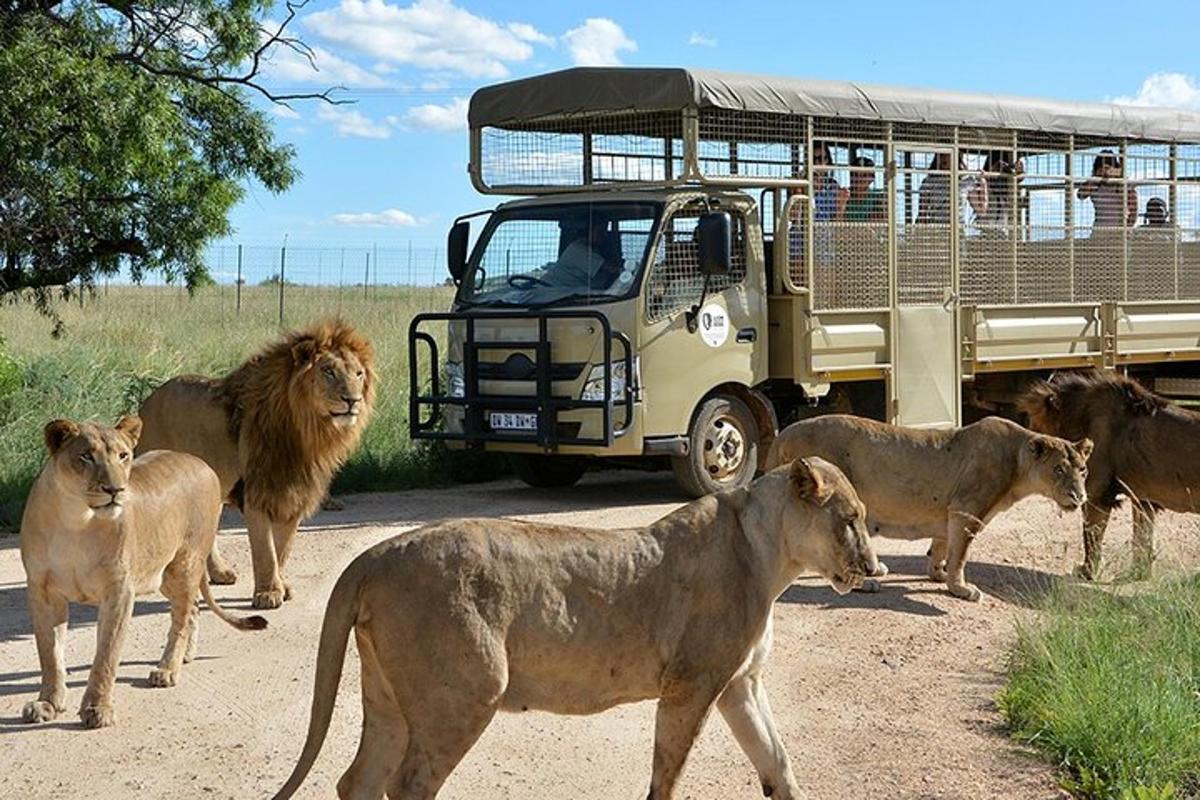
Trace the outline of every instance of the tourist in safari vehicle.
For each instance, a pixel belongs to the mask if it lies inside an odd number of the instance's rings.
[[[412,436],[509,453],[519,476],[534,486],[569,485],[595,457],[670,463],[683,487],[694,495],[745,484],[756,473],[780,424],[836,409],[913,426],[953,426],[985,413],[1009,413],[1027,382],[1057,369],[1086,366],[1129,369],[1167,394],[1200,394],[1200,350],[1192,321],[1200,310],[1200,114],[1174,111],[674,69],[578,68],[480,89],[470,104],[470,177],[480,193],[517,196],[492,211],[459,218],[450,232],[447,260],[458,293],[450,311],[419,315],[410,327]],[[1171,226],[1135,226],[1138,218],[1160,213],[1155,198],[1171,209]]]

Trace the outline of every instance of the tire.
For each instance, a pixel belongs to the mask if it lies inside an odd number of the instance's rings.
[[[529,486],[537,488],[561,488],[571,486],[577,483],[587,469],[587,462],[584,458],[568,456],[556,456],[520,453],[508,455],[510,464],[518,477]]]
[[[672,467],[679,486],[692,497],[699,497],[716,492],[745,486],[752,480],[757,469],[759,432],[755,417],[744,402],[732,395],[715,395],[701,403],[688,433],[689,455],[672,457]]]

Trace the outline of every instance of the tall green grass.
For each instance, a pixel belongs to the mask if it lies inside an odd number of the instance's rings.
[[[62,303],[57,309],[67,326],[62,338],[51,338],[51,322],[26,305],[0,306],[0,511],[0,530],[16,528],[28,489],[44,461],[41,427],[54,417],[109,421],[136,409],[141,399],[163,380],[181,373],[219,374],[229,370],[279,332],[277,288],[243,287],[241,310],[237,310],[233,286],[200,288],[192,297],[174,288],[123,287],[97,293],[82,304]],[[375,345],[379,378],[377,408],[360,448],[335,480],[334,491],[388,490],[491,477],[503,469],[497,457],[450,454],[440,447],[416,446],[408,438],[408,323],[416,312],[447,309],[452,291],[444,288],[373,288],[366,297],[361,288],[288,287],[285,299],[285,327],[301,326],[323,315],[339,314],[361,329]]]
[[[1099,800],[1187,798],[1200,796],[1200,578],[1164,580],[1135,595],[1123,596],[1099,590],[1085,592],[1062,590],[1052,593],[1037,620],[1021,625],[1008,667],[1009,682],[999,701],[1015,735],[1057,761],[1065,771],[1064,787],[1078,797]]]

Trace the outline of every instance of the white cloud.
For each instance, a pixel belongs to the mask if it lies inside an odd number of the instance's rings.
[[[415,131],[448,132],[466,130],[467,124],[468,100],[458,96],[445,105],[431,104],[418,105],[409,109],[402,115],[387,118],[389,122],[406,130]]]
[[[523,41],[541,44],[553,45],[555,41],[553,37],[543,34],[530,24],[517,22],[513,22],[506,25],[507,29],[515,36]]]
[[[286,119],[290,120],[299,119],[301,115],[296,111],[290,107],[282,104],[276,103],[271,106],[270,110],[273,115],[282,119]]]
[[[411,6],[404,7],[381,0],[343,0],[334,8],[310,14],[304,20],[306,26],[325,39],[384,62],[406,64],[429,70],[443,70],[479,78],[499,78],[508,75],[507,63],[527,61],[533,54],[532,43],[546,43],[550,39],[531,25],[518,22],[503,24],[474,14],[457,6],[450,0],[415,0]]]
[[[335,225],[361,227],[412,227],[418,225],[418,219],[410,213],[393,208],[378,212],[346,213],[336,213],[331,218]]]
[[[637,45],[616,22],[607,18],[589,18],[580,26],[567,31],[562,37],[566,44],[575,64],[583,66],[615,66],[621,64],[619,53],[623,51],[633,52],[637,51]]]
[[[320,47],[311,47],[312,55],[311,63],[305,56],[286,46],[276,45],[266,55],[263,61],[262,70],[264,76],[274,82],[282,85],[291,84],[352,87],[359,88],[375,88],[388,85],[381,77]]]
[[[317,112],[319,119],[332,123],[338,135],[349,137],[377,139],[385,139],[390,138],[393,132],[391,127],[384,122],[376,122],[358,110],[351,110],[336,106],[321,106]]]
[[[687,44],[693,46],[699,46],[715,48],[718,43],[716,38],[707,36],[696,32],[692,32],[689,37]]]
[[[1170,72],[1154,73],[1144,80],[1136,96],[1120,96],[1112,99],[1114,103],[1144,106],[1156,106],[1200,110],[1200,87],[1194,77],[1182,73]]]

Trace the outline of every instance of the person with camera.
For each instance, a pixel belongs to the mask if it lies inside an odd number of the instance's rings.
[[[1137,195],[1135,187],[1123,185],[1123,165],[1120,156],[1108,150],[1098,153],[1093,162],[1092,177],[1079,186],[1076,196],[1081,200],[1091,199],[1094,211],[1093,233],[1098,229],[1131,226],[1137,217]]]
[[[977,220],[981,226],[997,228],[1010,226],[1014,223],[1013,214],[1017,192],[1017,186],[1024,173],[1024,164],[1020,158],[1014,158],[1010,151],[994,150],[989,153],[985,161],[982,175],[978,178],[977,203],[971,203],[976,208]]]

